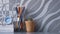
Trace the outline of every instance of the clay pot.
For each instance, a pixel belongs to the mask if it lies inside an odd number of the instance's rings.
[[[34,21],[28,20],[26,22],[25,20],[26,27],[26,31],[29,32],[34,32]]]

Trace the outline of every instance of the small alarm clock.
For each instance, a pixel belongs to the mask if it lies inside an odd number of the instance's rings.
[[[12,18],[10,16],[6,16],[8,17],[5,17],[5,24],[11,24],[12,22]]]

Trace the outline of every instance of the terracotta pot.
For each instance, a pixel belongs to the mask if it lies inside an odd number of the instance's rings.
[[[26,31],[29,32],[34,32],[34,22],[29,20],[27,21],[25,21],[26,27]]]

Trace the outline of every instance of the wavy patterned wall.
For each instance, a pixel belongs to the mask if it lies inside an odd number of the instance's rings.
[[[51,32],[60,32],[60,26],[59,28],[60,24],[60,0],[31,0],[27,7],[28,11],[26,12],[28,12],[27,16],[30,17],[32,17],[36,22],[36,31]]]
[[[43,32],[41,31],[46,32],[60,32],[60,26],[59,28],[60,24],[60,0],[26,0],[22,1],[23,6],[25,3],[26,11],[26,15],[27,13],[26,17],[32,17],[36,22],[35,21],[36,25],[35,23],[36,26],[35,31],[39,32]],[[15,11],[15,9],[12,10],[12,9],[16,4],[17,2],[17,4],[21,2],[21,0],[9,0],[9,8],[10,6],[9,11],[12,12],[10,11]],[[16,14],[14,13],[13,13],[14,15]],[[15,19],[14,18],[14,20],[15,20]]]

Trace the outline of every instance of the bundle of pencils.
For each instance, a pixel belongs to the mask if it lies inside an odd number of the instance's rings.
[[[25,7],[22,7],[18,6],[17,8],[16,6],[17,15],[18,21],[18,25],[21,31],[22,28],[23,30],[23,22],[22,24],[25,12],[24,9],[25,11]]]

